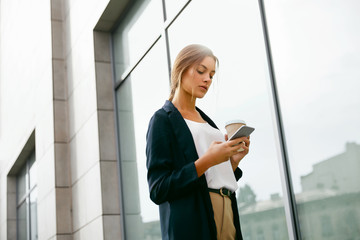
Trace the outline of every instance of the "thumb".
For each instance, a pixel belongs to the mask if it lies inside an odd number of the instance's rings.
[[[214,141],[210,144],[213,145],[215,145],[223,143],[220,141]]]

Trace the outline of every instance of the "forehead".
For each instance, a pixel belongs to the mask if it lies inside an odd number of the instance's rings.
[[[216,62],[214,58],[209,56],[207,56],[198,64],[201,66],[203,66],[207,68],[208,69],[210,69],[210,71],[215,71],[215,68]]]

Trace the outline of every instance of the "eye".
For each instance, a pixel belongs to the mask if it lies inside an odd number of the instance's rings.
[[[196,71],[200,74],[203,74],[205,72],[198,70]]]

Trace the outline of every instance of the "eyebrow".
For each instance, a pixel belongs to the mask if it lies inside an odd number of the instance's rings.
[[[199,65],[203,67],[206,69],[208,69],[205,65],[201,64]],[[215,70],[210,71],[213,72],[215,73]]]

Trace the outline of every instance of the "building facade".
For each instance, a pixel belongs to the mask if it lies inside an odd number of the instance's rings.
[[[191,0],[104,0],[92,1],[78,0],[22,1],[0,0],[0,239],[92,240],[105,239],[152,240],[161,239],[158,207],[150,201],[146,177],[145,135],[150,118],[169,96],[171,66],[178,52],[188,44],[197,43],[208,46],[220,60],[213,84],[206,97],[196,104],[210,116],[223,132],[225,121],[241,118],[256,129],[252,135],[250,153],[239,164],[244,173],[237,192],[239,211],[244,239],[360,239],[360,129],[357,125],[360,121],[360,53],[359,2],[352,0],[286,1]]]

